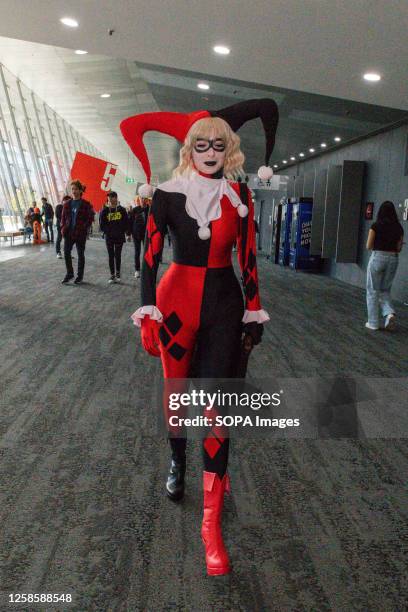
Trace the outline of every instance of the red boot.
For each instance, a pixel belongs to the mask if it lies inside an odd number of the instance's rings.
[[[224,491],[230,491],[229,478],[226,473],[222,479],[215,473],[203,471],[203,478],[204,500],[204,513],[201,534],[205,549],[207,572],[208,575],[222,575],[230,573],[231,568],[227,552],[222,538],[221,527],[221,518],[223,505]]]

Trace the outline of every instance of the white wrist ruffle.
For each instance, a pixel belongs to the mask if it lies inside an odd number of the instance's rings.
[[[141,321],[147,314],[151,320],[155,320],[159,322],[163,322],[163,315],[157,307],[153,305],[147,305],[137,309],[131,316],[131,318],[136,326],[141,327]]]
[[[253,311],[245,310],[244,315],[242,321],[244,323],[248,323],[255,322],[260,323],[260,324],[270,320],[270,318],[268,314],[265,310],[261,309],[262,310]]]

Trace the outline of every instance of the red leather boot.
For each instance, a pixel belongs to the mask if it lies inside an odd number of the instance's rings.
[[[230,491],[229,478],[226,473],[222,479],[215,473],[203,471],[203,477],[204,501],[204,513],[201,532],[202,539],[205,546],[205,550],[207,570],[207,575],[222,575],[230,573],[231,568],[227,552],[224,545],[221,530],[221,520],[224,496],[224,491]]]

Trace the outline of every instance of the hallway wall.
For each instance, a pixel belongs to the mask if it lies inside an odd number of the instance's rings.
[[[407,157],[408,125],[404,125],[393,130],[376,135],[349,146],[345,146],[332,152],[298,164],[285,170],[285,174],[302,175],[308,173],[316,173],[330,165],[342,164],[344,160],[366,161],[366,171],[363,192],[359,237],[358,264],[345,264],[337,263],[333,260],[327,260],[323,271],[332,277],[356,286],[364,287],[368,260],[370,254],[365,247],[369,229],[375,218],[380,205],[386,199],[393,201],[396,206],[400,220],[403,225],[405,236],[407,242],[408,223],[402,220],[403,204],[408,195],[408,170],[406,174]],[[396,299],[408,301],[408,249],[406,245],[400,255],[400,261],[397,275],[393,287],[393,294]],[[364,219],[365,202],[374,202],[374,218],[372,222]]]

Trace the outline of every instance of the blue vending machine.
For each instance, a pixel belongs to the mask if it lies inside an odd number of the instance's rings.
[[[289,260],[289,266],[294,269],[307,270],[318,270],[320,267],[320,256],[310,255],[310,246],[312,222],[312,218],[313,202],[311,198],[302,198],[292,201],[292,213],[290,239]]]
[[[290,245],[290,236],[292,220],[292,212],[293,206],[292,202],[288,201],[282,205],[281,220],[280,232],[279,241],[279,264],[284,266],[288,265],[289,261]]]

